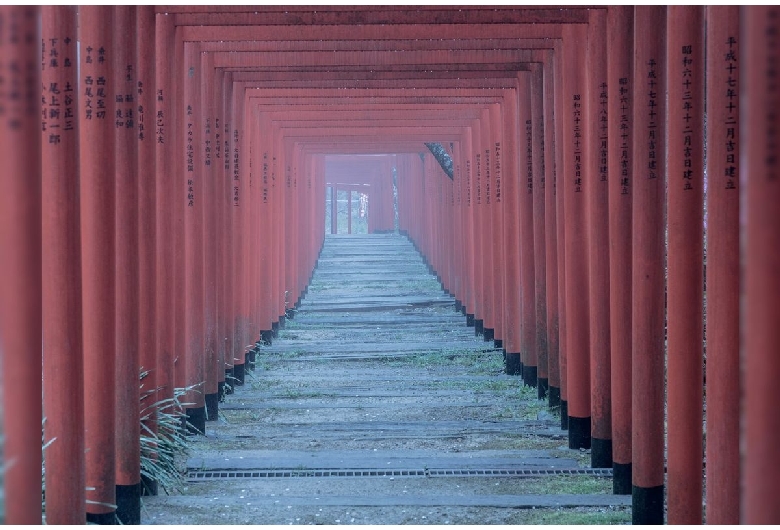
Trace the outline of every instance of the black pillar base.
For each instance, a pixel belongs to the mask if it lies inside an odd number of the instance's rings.
[[[141,496],[157,496],[159,493],[159,485],[157,481],[153,479],[146,477],[142,475],[141,480]]]
[[[281,315],[279,318],[279,329],[284,329],[286,324],[286,317],[285,315]]]
[[[475,322],[474,315],[472,314],[466,314],[466,325],[469,327],[473,327],[475,326]]]
[[[234,370],[235,384],[238,386],[243,386],[245,383],[245,364],[237,364],[234,366]]]
[[[277,338],[278,336],[279,326],[279,322],[276,322],[272,323],[272,332],[273,338]]]
[[[568,421],[568,404],[566,400],[561,400],[560,408],[561,420],[561,430],[568,430],[569,426]]]
[[[458,300],[456,298],[455,303],[455,310],[456,312],[460,312],[462,308],[462,303]]]
[[[234,393],[235,388],[235,384],[234,369],[230,368],[225,370],[225,382],[224,395],[230,395]]]
[[[612,439],[605,439],[591,438],[591,468],[613,468],[612,451]]]
[[[632,524],[637,525],[660,525],[664,524],[664,485],[646,488],[632,485]]]
[[[86,514],[86,520],[87,524],[106,525],[118,525],[117,518],[115,510],[110,512],[97,514],[89,513]]]
[[[187,427],[186,431],[188,435],[204,435],[206,431],[206,408],[204,405],[203,407],[185,408],[186,414]]]
[[[497,349],[502,349],[503,347],[503,343],[502,339],[494,339],[494,348]]]
[[[467,315],[467,309],[465,305],[463,305],[460,310],[462,315],[465,316]]]
[[[589,417],[580,418],[580,417],[569,416],[569,421],[568,425],[569,429],[569,449],[591,449],[591,418]]]
[[[264,330],[266,331],[261,331],[261,337],[262,341],[265,346],[271,346],[272,344],[273,334],[272,330]]]
[[[116,485],[116,506],[117,504],[116,517],[122,525],[140,525],[141,513],[141,482],[133,485]]]
[[[523,365],[523,377],[524,385],[529,387],[536,388],[537,386],[537,366]]]
[[[250,371],[254,371],[256,362],[257,350],[256,348],[252,349],[247,352],[245,364]]]
[[[484,328],[483,333],[483,338],[485,342],[490,342],[494,340],[494,329],[492,328]]]
[[[216,421],[218,418],[218,414],[219,392],[212,394],[205,394],[206,417],[206,421]]]
[[[624,464],[613,462],[613,493],[619,495],[627,495],[632,494],[632,463]]]
[[[509,375],[522,375],[522,366],[521,357],[520,353],[506,353],[505,358],[505,372]]]
[[[475,336],[483,335],[484,331],[484,320],[482,319],[475,319],[474,322],[475,332]]]
[[[550,409],[555,409],[560,407],[561,405],[560,392],[560,388],[550,386],[548,392],[548,404]]]
[[[538,395],[538,399],[542,400],[546,399],[548,391],[549,386],[548,382],[548,378],[538,378],[537,383]]]

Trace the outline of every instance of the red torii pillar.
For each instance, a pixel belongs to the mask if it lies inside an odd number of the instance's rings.
[[[206,417],[204,387],[205,381],[204,336],[204,263],[203,240],[205,202],[212,199],[206,195],[201,147],[202,141],[201,129],[203,108],[200,95],[202,72],[199,49],[196,43],[184,42],[184,57],[181,70],[183,78],[183,97],[180,104],[183,114],[180,122],[184,135],[181,145],[184,152],[182,172],[186,182],[180,199],[184,204],[185,289],[184,293],[184,347],[181,355],[186,357],[185,382],[189,389],[186,400],[191,404],[186,409],[189,430],[204,435]]]
[[[137,84],[135,94],[136,103],[135,116],[136,120],[138,179],[139,259],[139,367],[148,372],[141,388],[139,418],[145,417],[143,432],[147,429],[152,432],[157,432],[156,416],[151,414],[144,414],[145,409],[158,402],[157,388],[160,381],[159,371],[163,366],[158,347],[158,316],[156,312],[156,295],[159,285],[156,279],[156,225],[158,213],[156,201],[158,196],[157,183],[155,141],[155,17],[153,6],[143,6],[136,9],[136,43],[137,63],[136,74]],[[141,474],[141,494],[156,494],[156,487]]]
[[[489,106],[491,129],[491,141],[487,149],[490,153],[492,179],[491,198],[493,205],[493,268],[491,273],[494,283],[493,295],[496,314],[494,325],[494,348],[503,349],[503,340],[506,335],[506,322],[505,318],[506,306],[504,295],[506,248],[504,237],[504,220],[505,212],[502,194],[502,145],[505,144],[503,131],[504,127],[501,105],[496,103]],[[452,221],[448,221],[448,226],[453,226]]]
[[[518,179],[519,187],[520,253],[521,317],[520,326],[521,374],[526,386],[537,388],[536,322],[534,273],[533,200],[533,120],[530,73],[520,72],[518,76],[519,82],[519,102],[518,107],[520,140],[519,145],[519,174],[526,177]]]
[[[588,226],[587,264],[589,273],[588,295],[589,299],[590,396],[591,408],[591,466],[595,468],[612,468],[612,445],[609,290],[608,159],[608,97],[606,53],[606,9],[589,11],[590,22],[588,26],[588,47],[586,63],[587,103],[584,128],[586,150],[584,160],[587,167],[587,177],[584,182],[585,200],[585,219]]]
[[[667,62],[668,102],[667,113],[668,143],[667,160],[668,178],[667,341],[667,474],[668,487],[667,518],[669,524],[702,524],[702,482],[703,360],[702,356],[703,268],[704,120],[704,8],[691,6],[669,6],[667,21]]]
[[[518,170],[519,150],[518,107],[518,91],[516,90],[506,99],[503,117],[504,136],[505,140],[500,158],[502,167],[501,197],[504,215],[504,270],[505,336],[503,342],[506,374],[520,375],[521,361],[521,340],[520,336],[521,308],[520,257],[519,245],[520,237],[519,195],[523,190]]]
[[[223,371],[223,365],[219,361],[218,331],[223,316],[219,310],[218,289],[222,282],[222,278],[217,276],[217,261],[219,253],[219,242],[222,240],[218,212],[221,201],[217,176],[222,169],[218,165],[219,160],[215,157],[217,118],[216,90],[218,83],[213,64],[212,54],[201,54],[198,66],[201,70],[200,98],[202,111],[201,120],[195,125],[202,129],[202,142],[195,148],[201,151],[204,213],[203,223],[204,277],[204,370],[205,381],[203,389],[206,421],[214,421],[218,419],[219,388],[219,373]]]
[[[478,147],[478,154],[480,155],[478,167],[481,171],[481,189],[478,194],[482,202],[482,209],[481,220],[482,224],[481,233],[482,251],[480,255],[482,262],[483,279],[482,286],[485,305],[482,330],[483,339],[492,342],[494,335],[496,308],[496,301],[494,293],[494,278],[493,261],[494,247],[497,242],[497,235],[494,230],[493,216],[494,207],[491,195],[494,193],[492,180],[491,155],[491,130],[489,110],[485,108],[481,110],[480,127],[480,143]]]
[[[138,199],[139,195],[136,120],[136,45],[135,8],[131,6],[115,6],[112,30],[114,39],[112,85],[107,97],[114,100],[108,112],[114,115],[110,125],[114,128],[115,186],[115,326],[116,378],[114,386],[115,395],[116,491],[116,517],[123,524],[140,524],[140,444],[139,433],[140,415],[139,368],[140,364],[139,343],[139,232]]]
[[[631,86],[633,101],[637,102],[633,109],[636,134],[633,139],[633,154],[632,259],[632,454],[632,519],[635,524],[662,524],[664,513],[664,315],[665,296],[664,265],[665,141],[666,35],[666,7],[635,7],[634,56],[634,74]]]
[[[780,519],[780,510],[775,483],[780,464],[776,441],[780,435],[780,416],[777,412],[777,382],[780,375],[780,358],[777,354],[780,343],[780,309],[778,268],[780,249],[777,244],[780,239],[780,176],[778,172],[778,117],[780,113],[780,88],[776,82],[780,65],[780,10],[777,6],[767,7],[742,7],[741,53],[743,93],[739,99],[742,123],[749,125],[742,128],[741,148],[739,169],[743,200],[746,208],[745,243],[743,261],[745,283],[742,292],[743,321],[744,325],[742,352],[744,367],[742,442],[744,460],[741,522],[747,524],[776,524]],[[733,68],[730,60],[727,68],[730,74],[738,74]]]
[[[561,370],[559,356],[560,349],[558,281],[557,230],[556,214],[557,176],[562,167],[558,164],[559,151],[556,147],[555,93],[562,80],[556,77],[557,66],[561,61],[560,53],[555,50],[548,54],[549,58],[543,70],[544,96],[544,168],[545,185],[544,190],[545,200],[544,204],[545,218],[545,271],[547,315],[548,402],[551,409],[559,409],[561,401]]]
[[[587,149],[589,145],[587,126],[590,114],[587,98],[586,73],[587,25],[571,25],[564,28],[564,46],[563,55],[565,74],[563,78],[563,99],[561,111],[564,117],[563,141],[565,174],[570,181],[562,184],[568,188],[564,195],[564,204],[566,277],[567,373],[569,447],[573,449],[590,448],[591,433],[588,301],[588,274],[585,189],[589,178],[594,178],[587,166]]]
[[[48,524],[86,524],[85,510],[84,391],[82,325],[79,176],[78,155],[78,123],[74,112],[78,83],[76,64],[77,26],[75,8],[66,6],[45,6],[41,8],[43,54],[42,75],[43,99],[42,112],[44,127],[41,133],[43,200],[42,252],[43,318],[43,365],[46,460],[46,520]]]
[[[115,68],[111,28],[113,24],[113,7],[81,6],[79,13],[81,74],[85,89],[79,110],[82,269],[84,348],[86,483],[90,489],[87,493],[87,522],[114,524],[116,499],[115,482],[115,346],[115,198],[114,127],[110,98],[116,92],[112,75]]]
[[[161,51],[173,49],[174,29],[172,16],[157,14],[155,20],[155,50],[162,50],[155,54],[155,83],[148,88],[154,90],[154,105],[149,108],[154,110],[152,135],[155,151],[156,173],[155,266],[156,286],[155,301],[155,312],[158,333],[156,341],[158,354],[156,377],[153,384],[159,389],[157,400],[169,399],[173,397],[175,382],[175,370],[174,361],[176,353],[175,314],[175,289],[177,272],[175,264],[175,205],[176,180],[173,173],[174,139],[171,128],[174,112],[174,87],[171,78],[174,63],[172,54]],[[156,493],[156,484],[145,482],[146,489],[152,493]],[[148,413],[149,397],[144,400],[144,413]],[[151,390],[144,384],[143,392]]]
[[[0,362],[3,376],[0,418],[4,433],[5,491],[6,523],[11,524],[41,524],[39,470],[41,463],[41,337],[42,327],[41,196],[41,100],[39,7],[2,6],[0,10],[0,71],[5,89],[2,103],[5,111],[0,116],[0,152],[4,166],[0,176],[0,254]],[[18,89],[18,97],[13,99],[11,86]]]
[[[530,73],[532,154],[531,159],[532,174],[531,179],[532,218],[531,233],[533,241],[533,254],[535,329],[535,348],[537,359],[537,373],[536,382],[538,399],[545,399],[549,383],[547,305],[546,297],[545,198],[544,119],[544,68],[542,63],[532,63]]]
[[[739,102],[741,90],[739,80],[740,48],[740,9],[736,6],[708,6],[706,15],[707,73],[707,167],[709,177],[707,192],[707,257],[706,280],[707,307],[706,334],[707,353],[706,376],[706,520],[708,524],[738,524],[740,520],[740,400],[736,399],[740,392],[740,330],[740,238],[740,182],[739,178],[740,144]]]
[[[631,318],[632,311],[631,280],[632,180],[633,141],[632,110],[633,100],[631,96],[634,11],[632,6],[609,7],[607,17],[608,155],[609,160],[608,173],[613,177],[608,180],[610,285],[610,349],[612,408],[613,472],[613,494],[630,494],[632,453]]]
[[[555,54],[558,59],[554,65],[554,74],[558,82],[554,85],[555,125],[555,154],[556,168],[560,168],[561,182],[556,181],[555,191],[556,195],[556,245],[557,255],[559,346],[560,404],[561,429],[568,429],[568,381],[566,307],[566,261],[564,199],[566,188],[564,178],[566,169],[564,152],[569,144],[564,140],[564,113],[563,109],[564,101],[563,82],[564,62],[562,41],[556,41],[555,48]]]

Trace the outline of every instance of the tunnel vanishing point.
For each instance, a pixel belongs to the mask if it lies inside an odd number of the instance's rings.
[[[615,493],[632,494],[633,522],[701,524],[705,499],[707,523],[780,523],[778,383],[780,376],[780,8],[708,6],[286,6],[1,6],[0,21],[0,332],[4,493],[7,524],[40,523],[41,422],[51,443],[46,452],[46,516],[51,524],[132,520],[139,498],[139,368],[150,371],[144,384],[164,400],[177,387],[190,388],[186,415],[196,430],[215,415],[226,378],[242,380],[245,366],[300,305],[324,240],[326,204],[340,187],[370,196],[369,231],[400,231],[417,246],[470,325],[505,352],[505,371],[522,377],[560,410],[571,448],[591,448],[593,467],[613,467]]]

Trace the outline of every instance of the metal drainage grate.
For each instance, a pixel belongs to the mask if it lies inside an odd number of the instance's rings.
[[[254,470],[232,471],[222,470],[200,471],[188,470],[187,475],[188,480],[247,479],[272,478],[345,477],[455,477],[478,476],[519,476],[524,477],[558,475],[567,476],[573,476],[582,475],[608,478],[612,476],[612,468],[597,469],[557,468],[555,469],[425,469],[401,470],[367,469],[271,470]]]

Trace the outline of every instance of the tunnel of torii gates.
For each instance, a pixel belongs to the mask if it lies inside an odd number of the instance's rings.
[[[3,6],[0,10],[0,161],[0,335],[6,523],[40,523],[41,395],[46,423],[46,517],[50,524],[139,520],[139,369],[150,371],[143,387],[164,400],[177,387],[188,387],[186,416],[199,432],[215,417],[225,380],[234,377],[240,393],[245,366],[276,333],[304,297],[325,237],[326,166],[381,155],[369,169],[337,184],[371,188],[374,232],[393,230],[388,192],[396,175],[399,230],[415,244],[470,326],[505,352],[506,372],[519,375],[560,411],[571,449],[590,448],[594,467],[614,467],[614,493],[633,495],[633,522],[685,523],[710,523],[779,523],[780,436],[780,164],[780,7],[364,7],[84,6],[77,8]],[[424,144],[437,143],[453,159],[450,177]]]

